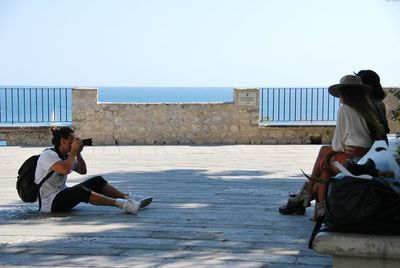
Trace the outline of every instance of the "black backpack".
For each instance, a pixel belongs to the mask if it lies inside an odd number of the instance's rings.
[[[35,202],[39,199],[39,211],[41,208],[41,202],[39,190],[43,184],[55,171],[50,171],[41,181],[38,185],[35,182],[35,172],[37,164],[38,158],[39,160],[40,155],[34,155],[27,159],[22,165],[18,171],[16,186],[17,191],[20,198],[25,202]]]
[[[309,242],[309,248],[312,248],[312,242],[316,235],[320,231],[327,231],[349,233],[376,234],[387,235],[400,234],[400,195],[394,190],[382,179],[377,178],[371,179],[364,179],[352,177],[345,177],[342,179],[331,178],[327,184],[324,204],[325,216],[318,218]],[[321,229],[322,224],[325,224],[323,229]]]

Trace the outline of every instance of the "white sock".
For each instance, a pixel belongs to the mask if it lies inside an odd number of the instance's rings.
[[[128,202],[124,199],[117,198],[115,202],[115,204],[118,208],[122,209],[125,202]]]

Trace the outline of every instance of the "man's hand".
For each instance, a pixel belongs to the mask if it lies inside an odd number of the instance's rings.
[[[78,152],[79,155],[81,153],[84,147],[84,145],[82,141],[82,140],[79,139],[80,144]]]
[[[71,154],[73,154],[75,156],[79,154],[80,154],[80,153],[83,149],[83,145],[82,141],[78,138],[74,138],[73,142],[71,144]]]
[[[84,146],[82,140],[81,140],[77,138],[73,141],[72,145],[73,144],[75,143],[76,149],[77,150],[76,153],[77,167],[73,170],[80,174],[86,174],[87,172],[86,164],[81,154],[82,149],[83,151]]]

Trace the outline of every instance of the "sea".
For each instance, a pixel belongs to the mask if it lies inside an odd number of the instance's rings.
[[[176,103],[211,102],[233,102],[233,87],[98,87],[98,102],[124,102],[147,103]]]

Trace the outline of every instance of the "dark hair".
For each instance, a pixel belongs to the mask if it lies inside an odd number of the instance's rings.
[[[72,133],[74,133],[74,131],[72,128],[68,127],[63,127],[59,128],[53,127],[49,129],[51,130],[50,131],[53,136],[52,140],[52,144],[57,148],[58,148],[60,144],[61,138],[67,139],[70,135]]]
[[[344,104],[348,105],[359,113],[365,120],[370,133],[373,140],[380,140],[385,138],[385,132],[383,126],[381,125],[373,112],[373,107],[369,100],[367,99],[367,95],[366,91],[358,87],[354,87],[348,86],[350,87],[345,87],[340,89],[340,94],[342,98]]]
[[[373,90],[370,94],[371,99],[382,100],[385,98],[386,94],[382,87],[380,83],[380,78],[377,73],[371,70],[360,70],[356,75],[360,77],[362,81],[363,84],[371,86]]]

